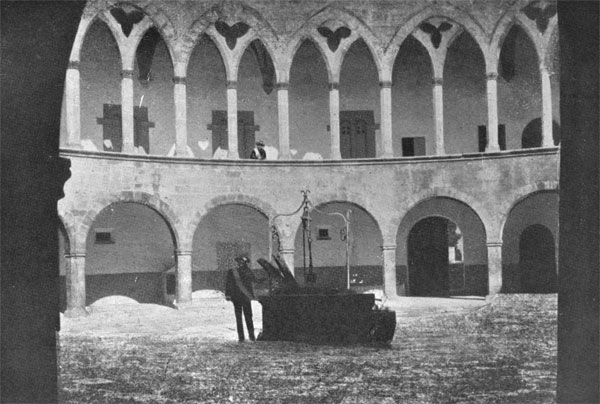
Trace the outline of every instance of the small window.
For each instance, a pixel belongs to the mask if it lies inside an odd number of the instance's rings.
[[[112,233],[113,232],[104,230],[100,231],[101,230],[96,230],[95,235],[95,244],[114,244],[114,241],[112,237]]]
[[[317,240],[330,240],[331,238],[329,234],[329,229],[327,228],[318,228]]]

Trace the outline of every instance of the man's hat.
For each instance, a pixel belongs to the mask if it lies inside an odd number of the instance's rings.
[[[250,262],[250,260],[247,255],[244,254],[237,256],[235,259],[236,262],[241,263],[246,263]]]
[[[264,147],[265,145],[263,141],[257,141],[256,144],[257,146],[261,146]]]

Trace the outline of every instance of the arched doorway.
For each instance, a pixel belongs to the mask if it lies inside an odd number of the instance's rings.
[[[549,229],[537,223],[526,228],[521,234],[519,241],[519,252],[520,256],[519,261],[521,288],[523,293],[555,293],[557,280],[554,237]]]
[[[460,237],[455,224],[446,218],[440,217],[428,217],[419,221],[411,230],[409,234],[407,251],[408,255],[409,284],[410,296],[431,296],[444,297],[450,295],[449,268],[450,258],[449,247],[454,247],[453,252]],[[456,259],[456,252],[452,258]]]

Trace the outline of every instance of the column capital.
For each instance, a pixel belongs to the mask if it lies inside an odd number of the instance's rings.
[[[335,90],[339,90],[339,82],[332,82],[330,83],[329,84],[329,89],[330,91]]]
[[[381,89],[387,88],[391,88],[392,86],[392,82],[390,81],[381,81],[380,80],[379,85]]]
[[[186,83],[186,77],[182,76],[174,76],[173,79],[173,83],[176,84],[181,84],[185,85]]]
[[[487,242],[486,243],[487,247],[495,248],[502,247],[503,244],[502,241],[489,241]]]
[[[443,78],[439,77],[434,77],[432,80],[432,85],[436,86],[437,85],[442,86],[443,84]]]
[[[289,88],[289,83],[287,82],[280,82],[276,83],[276,89],[279,90],[288,90]]]
[[[491,80],[497,80],[498,76],[498,73],[496,72],[490,72],[486,74],[486,78],[488,81]]]
[[[121,72],[121,78],[124,79],[126,78],[131,79],[133,78],[134,72],[133,70],[123,69]]]
[[[68,63],[68,67],[66,68],[70,69],[79,70],[80,62],[76,60],[70,60]]]
[[[192,254],[192,250],[184,250],[178,249],[176,250],[176,254],[179,258],[179,256],[191,256]]]
[[[382,251],[395,251],[397,249],[397,245],[395,244],[391,244],[387,245],[382,245],[381,248]]]
[[[228,80],[226,85],[228,90],[231,89],[237,89],[237,81],[230,81]]]

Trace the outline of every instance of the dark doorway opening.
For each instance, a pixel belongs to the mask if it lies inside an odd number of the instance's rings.
[[[255,135],[256,131],[261,130],[259,126],[254,124],[254,111],[237,111],[238,123],[238,151],[240,159],[249,158],[252,151],[255,146]],[[212,140],[213,154],[219,147],[223,150],[228,150],[228,134],[227,130],[228,124],[227,115],[227,111],[221,110],[212,110],[212,122],[207,128],[212,131]]]
[[[118,104],[103,104],[103,118],[97,118],[97,123],[103,125],[103,143],[104,151],[121,152],[123,143],[122,138],[122,107]],[[146,154],[150,154],[149,133],[149,129],[155,126],[153,122],[149,122],[148,111],[147,107],[134,107],[134,147],[143,147]]]
[[[550,230],[542,225],[536,224],[528,227],[522,232],[519,242],[519,251],[520,257],[519,262],[521,289],[522,293],[555,293],[557,290],[557,279],[555,249],[554,238]]]
[[[445,297],[449,296],[449,280],[448,227],[451,222],[447,219],[440,217],[429,217],[419,221],[411,230],[408,237],[409,292],[413,296],[422,296]]]
[[[373,111],[340,111],[340,141],[341,155],[343,159],[356,158],[372,158],[376,156],[375,147],[375,130],[374,115]]]

